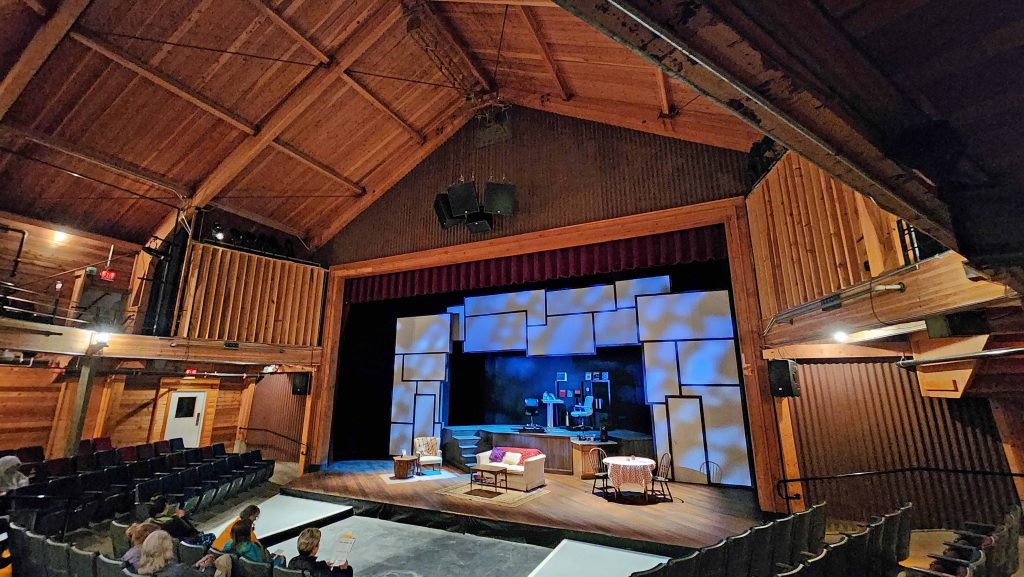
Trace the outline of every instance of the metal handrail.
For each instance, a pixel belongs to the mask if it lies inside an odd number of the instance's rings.
[[[822,476],[813,476],[779,480],[776,485],[776,492],[780,498],[788,500],[800,499],[803,495],[797,494],[789,494],[785,486],[791,483],[810,481],[830,480],[912,472],[929,472],[962,474],[1018,478],[1024,478],[1024,473],[1003,472],[969,469],[951,469],[939,467],[905,467],[887,470],[864,471]]]
[[[240,427],[238,428],[242,430],[253,431],[261,431],[266,432],[281,438],[292,442],[298,444],[302,448],[308,448],[307,444],[282,434],[276,431],[271,430],[263,428]]]

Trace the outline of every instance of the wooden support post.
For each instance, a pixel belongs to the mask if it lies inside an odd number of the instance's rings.
[[[990,399],[993,414],[1011,473],[1024,473],[1024,418],[1024,399],[1004,397]],[[1024,503],[1024,478],[1016,477],[1014,481],[1019,499]]]
[[[81,371],[70,415],[67,442],[65,449],[64,456],[70,457],[77,454],[78,446],[82,437],[88,406],[96,371],[100,362],[96,357],[89,355],[82,358]]]
[[[328,279],[324,308],[324,316],[322,336],[322,348],[324,352],[321,359],[321,365],[315,370],[312,381],[312,389],[306,399],[301,441],[299,464],[299,473],[308,471],[311,466],[318,466],[328,458],[329,444],[333,415],[336,382],[344,298],[345,279],[342,275],[332,274]]]
[[[661,115],[666,118],[671,118],[676,113],[672,104],[669,90],[668,78],[662,69],[656,67],[655,72],[658,85],[659,100],[661,109]]]

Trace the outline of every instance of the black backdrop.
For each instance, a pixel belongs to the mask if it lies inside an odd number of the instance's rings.
[[[669,274],[673,291],[730,289],[728,261],[720,260],[499,287],[471,291],[351,304],[346,313],[341,334],[332,437],[332,460],[375,459],[388,457],[395,332],[397,318],[445,312],[446,307],[460,304],[468,296],[544,288],[549,290],[587,286],[625,279]],[[639,347],[603,347],[596,356],[524,358],[522,353],[461,354],[461,344],[457,342],[449,376],[452,382],[449,408],[452,424],[523,423],[527,419],[522,413],[522,398],[528,393],[539,397],[542,390],[553,386],[553,371],[568,371],[578,381],[582,372],[602,366],[615,367],[612,377],[613,394],[621,394],[623,398],[613,402],[612,426],[642,431],[650,431],[649,411],[642,404],[642,370]],[[508,383],[512,380],[505,372],[521,369],[520,363],[527,363],[536,376],[525,380],[514,377],[522,388],[499,392],[495,383]],[[635,408],[628,408],[628,398],[638,398]],[[544,423],[543,411],[537,422]]]

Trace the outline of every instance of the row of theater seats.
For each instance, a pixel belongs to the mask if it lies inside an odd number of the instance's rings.
[[[873,577],[896,576],[900,570],[899,562],[909,556],[910,536],[909,504],[894,512],[873,520],[854,533],[839,536],[831,542],[826,541],[827,512],[825,503],[820,503],[804,511],[758,526],[682,557],[670,560],[646,571],[633,573],[632,577]]]
[[[904,573],[904,577],[1009,577],[1015,574],[1020,564],[1019,542],[1020,536],[1021,510],[1019,506],[1015,506],[996,524],[988,524],[975,522],[967,522],[962,530],[954,531],[956,539],[944,543],[946,548],[941,555],[932,554],[928,555],[933,560],[927,569],[911,568]]]
[[[250,487],[268,480],[273,473],[274,462],[263,460],[259,451],[242,454],[227,454],[223,444],[185,450],[179,439],[150,444],[80,454],[73,458],[55,459],[38,463],[38,471],[30,484],[0,497],[0,508],[9,514],[12,525],[46,536],[60,535],[134,510],[136,518],[145,518],[149,499],[160,493],[189,513],[206,508]]]

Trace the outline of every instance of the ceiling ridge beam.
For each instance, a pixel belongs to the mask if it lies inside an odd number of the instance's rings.
[[[255,135],[258,131],[257,127],[226,108],[216,103],[189,87],[152,67],[144,62],[120,49],[114,45],[80,30],[73,30],[68,35],[81,44],[103,55],[120,65],[131,70],[171,93],[176,95],[228,123],[249,135]]]
[[[293,26],[270,5],[264,0],[250,0],[250,2],[272,21],[275,25],[291,37],[312,55],[318,59],[321,63],[326,64],[330,62],[331,58],[321,50],[307,37]]]
[[[365,87],[348,73],[348,71],[340,70],[339,75],[343,81],[373,106],[384,113],[394,121],[420,144],[425,143],[425,137],[387,105],[374,95]]]
[[[567,101],[571,99],[573,95],[568,88],[565,80],[558,66],[541,34],[539,23],[529,7],[522,5],[517,5],[518,10],[525,20],[528,28],[531,34],[538,46],[543,60],[548,69],[555,81],[561,94],[562,99]]]
[[[90,3],[90,0],[63,0],[51,16],[36,32],[18,59],[0,82],[0,119],[1,121],[40,69]]]
[[[357,183],[345,177],[329,166],[293,146],[279,139],[275,139],[270,145],[285,154],[305,164],[316,171],[340,184],[347,189],[353,192],[358,196],[365,194],[365,189]]]
[[[48,148],[68,155],[106,169],[121,176],[172,192],[181,199],[185,199],[191,194],[191,190],[188,186],[174,181],[166,176],[149,170],[123,159],[106,154],[85,145],[73,143],[56,136],[47,135],[29,128],[18,127],[5,123],[0,125],[0,134],[9,134]]]

